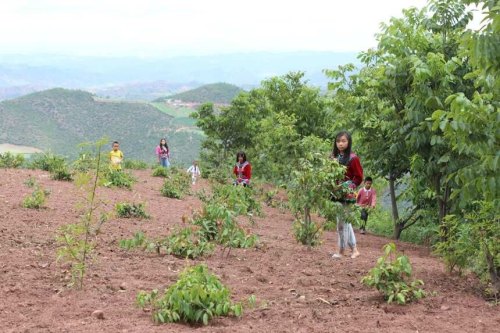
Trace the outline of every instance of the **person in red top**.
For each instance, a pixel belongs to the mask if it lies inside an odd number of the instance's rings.
[[[237,185],[249,186],[252,172],[251,165],[247,160],[246,155],[243,151],[239,151],[236,156],[236,163],[233,169],[233,173],[235,174],[236,178],[232,184]]]
[[[365,231],[368,217],[368,213],[369,209],[374,209],[376,204],[376,192],[374,188],[372,188],[372,183],[373,181],[371,177],[366,177],[364,183],[364,187],[360,189],[357,195],[356,204],[362,208],[361,213],[362,224],[360,230],[361,230],[361,234],[365,234]]]
[[[342,165],[346,167],[345,175],[341,186],[343,195],[342,197],[334,196],[334,200],[339,201],[344,205],[345,214],[349,214],[349,203],[355,203],[355,197],[354,192],[361,183],[363,179],[363,170],[358,156],[351,151],[352,143],[352,138],[349,132],[341,131],[336,136],[331,158],[336,159]],[[337,223],[338,245],[339,249],[338,253],[333,254],[332,258],[341,258],[344,254],[347,244],[352,250],[351,258],[357,258],[360,254],[356,245],[356,240],[352,226],[349,222],[340,217],[337,217]]]

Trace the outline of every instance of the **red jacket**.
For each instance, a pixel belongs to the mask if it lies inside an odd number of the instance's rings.
[[[350,157],[350,161],[347,163],[347,167],[345,176],[344,181],[351,180],[356,186],[357,187],[362,183],[363,179],[363,169],[361,165],[359,157],[355,154],[351,153]]]
[[[235,174],[238,179],[245,179],[250,180],[251,178],[251,166],[249,162],[245,162],[241,165],[238,163],[237,162],[233,169],[233,173]]]

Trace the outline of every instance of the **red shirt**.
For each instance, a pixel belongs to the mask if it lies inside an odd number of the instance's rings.
[[[236,163],[236,165],[234,167],[233,172],[239,180],[240,179],[245,179],[249,180],[251,177],[251,166],[249,162],[245,162],[242,164]]]
[[[376,203],[376,192],[374,188],[371,188],[368,190],[364,187],[359,190],[357,197],[356,203],[360,206],[365,207],[370,207],[374,208]]]
[[[347,163],[347,167],[344,179],[344,181],[348,181],[349,180],[353,182],[356,186],[357,187],[362,183],[363,179],[363,169],[361,165],[359,157],[355,154],[351,152],[349,162]]]

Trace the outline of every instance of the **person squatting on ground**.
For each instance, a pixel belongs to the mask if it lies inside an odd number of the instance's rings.
[[[238,185],[249,186],[250,184],[251,175],[252,171],[250,163],[247,160],[245,152],[241,151],[236,154],[236,163],[233,169],[233,173],[235,174],[236,178],[233,183],[233,185]]]
[[[361,212],[361,216],[362,224],[360,230],[361,234],[365,234],[367,221],[368,220],[369,210],[374,209],[376,204],[376,192],[372,185],[373,181],[371,177],[366,177],[364,182],[364,186],[359,191],[356,200],[356,204],[362,208]]]
[[[356,189],[361,183],[363,179],[363,170],[358,156],[351,151],[352,145],[352,139],[351,134],[345,131],[341,131],[336,136],[331,157],[335,159],[342,165],[346,167],[344,178],[342,184],[336,190],[340,191],[341,196],[332,196],[334,200],[342,203],[345,216],[341,218],[337,217],[338,251],[338,253],[333,254],[332,258],[341,258],[345,253],[345,249],[348,245],[352,251],[351,258],[357,258],[360,254],[357,248],[355,235],[351,223],[345,220],[345,217],[350,211],[349,205],[353,204],[356,199],[354,193]]]
[[[201,176],[201,172],[199,167],[197,161],[193,161],[193,163],[187,170],[187,172],[191,174],[192,184],[195,185],[197,177]]]
[[[109,153],[110,167],[111,170],[121,170],[121,166],[124,156],[121,150],[119,150],[119,142],[115,140],[112,144],[112,151]]]
[[[169,167],[170,165],[169,159],[170,157],[169,148],[166,139],[162,138],[159,144],[156,148],[155,152],[158,158],[158,161],[161,167]]]

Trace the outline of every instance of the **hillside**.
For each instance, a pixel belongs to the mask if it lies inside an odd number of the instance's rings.
[[[172,150],[172,160],[187,164],[197,157],[200,143],[202,137],[200,133],[179,131],[175,119],[171,116],[146,103],[114,102],[96,100],[93,95],[87,92],[76,90],[69,90],[57,88],[24,96],[16,99],[0,102],[0,143],[5,143],[29,146],[44,150],[48,150],[73,158],[78,155],[77,145],[82,142],[94,140],[104,136],[120,141],[122,149],[127,158],[140,159],[150,162],[154,160],[154,148],[161,137],[166,137]]]
[[[59,227],[78,221],[82,193],[73,183],[51,180],[47,173],[37,170],[0,169],[0,259],[2,263],[2,287],[0,291],[0,306],[2,310],[2,332],[232,332],[444,332],[492,332],[499,324],[498,308],[489,304],[477,294],[477,279],[471,276],[464,277],[446,273],[442,262],[430,253],[427,247],[398,242],[398,248],[410,257],[415,277],[424,280],[429,296],[417,302],[402,306],[385,304],[379,292],[361,284],[360,280],[373,266],[382,253],[382,247],[389,239],[368,234],[359,236],[358,240],[361,256],[355,259],[333,260],[329,255],[336,245],[336,232],[328,231],[322,235],[323,243],[311,250],[298,243],[293,236],[292,225],[295,217],[285,209],[263,206],[264,216],[254,216],[255,224],[241,218],[241,223],[249,232],[259,235],[261,246],[254,249],[233,249],[229,252],[219,245],[212,255],[193,260],[138,250],[126,251],[118,246],[121,239],[131,238],[137,231],[143,231],[147,237],[164,237],[183,224],[184,217],[202,205],[195,194],[180,200],[161,197],[162,178],[151,176],[151,170],[133,172],[138,181],[131,189],[99,188],[99,197],[110,211],[118,202],[145,202],[151,220],[129,219],[114,217],[104,224],[97,238],[97,255],[89,266],[83,291],[68,288],[68,266],[56,261],[57,244],[54,240]],[[252,295],[256,297],[255,307],[245,307],[242,318],[223,317],[213,320],[206,327],[181,324],[155,324],[151,318],[151,310],[143,310],[134,305],[139,290],[163,289],[174,283],[185,266],[204,262],[230,290],[234,302],[245,301]],[[34,210],[22,208],[21,202],[32,190],[25,185],[30,176],[51,192],[44,209]],[[191,188],[195,191],[211,188],[207,181],[202,180]],[[102,309],[105,319],[97,319],[91,314]]]
[[[236,96],[243,90],[240,88],[234,85],[226,83],[216,83],[212,84],[208,84],[191,90],[161,98],[156,99],[155,102],[160,102],[168,100],[179,100],[186,103],[201,103],[210,102],[218,104],[229,104],[235,96]]]
[[[150,101],[164,96],[186,91],[200,86],[201,84],[196,82],[178,83],[163,81],[156,81],[152,82],[140,82],[118,85],[114,85],[103,87],[89,88],[88,90],[103,98],[123,100],[135,100]]]

